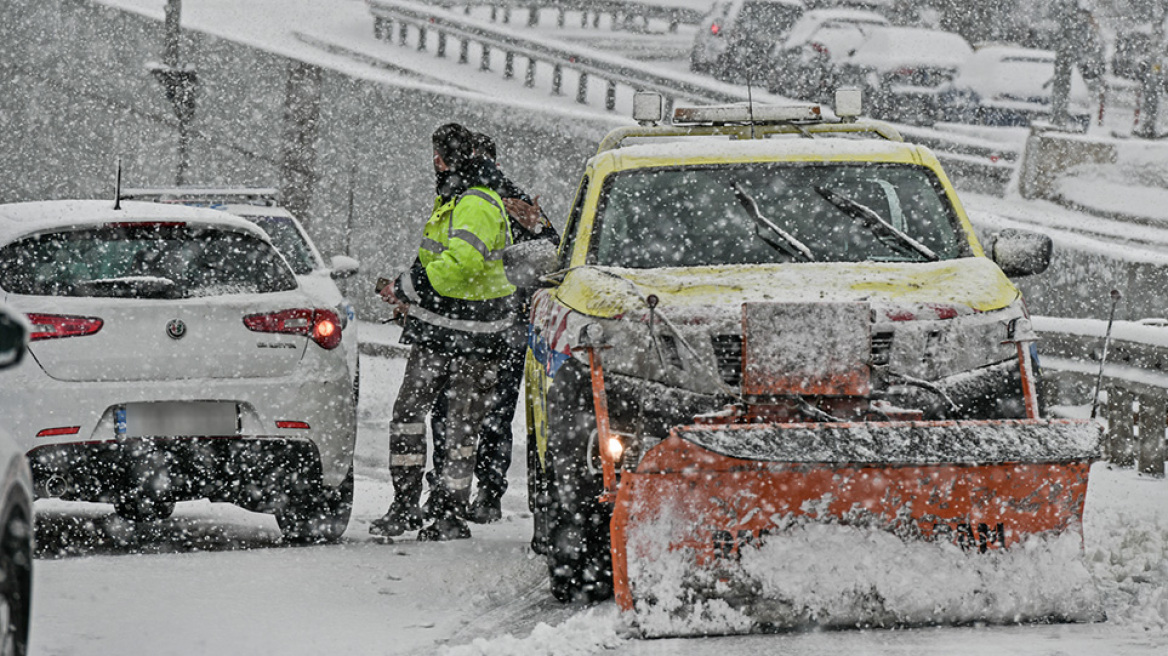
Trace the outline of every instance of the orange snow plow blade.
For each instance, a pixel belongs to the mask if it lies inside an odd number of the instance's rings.
[[[676,427],[669,438],[648,451],[635,471],[622,472],[611,525],[615,591],[620,609],[633,612],[641,632],[648,636],[753,632],[821,626],[901,626],[1042,620],[1100,620],[1099,600],[1082,561],[1081,524],[1090,464],[1097,456],[1099,425],[1077,420],[1031,420],[768,424]]]

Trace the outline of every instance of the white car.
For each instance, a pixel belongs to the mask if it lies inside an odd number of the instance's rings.
[[[959,69],[953,80],[939,91],[940,118],[950,121],[1000,126],[1028,126],[1033,119],[1050,119],[1055,69],[1055,55],[1054,51],[995,45],[979,48]],[[1085,129],[1090,121],[1090,92],[1077,68],[1073,67],[1068,108],[1075,122]]]
[[[277,205],[277,190],[269,188],[235,188],[183,187],[123,189],[121,199],[145,200],[221,210],[245,218],[263,229],[273,244],[288,262],[304,290],[325,307],[334,308],[341,320],[342,338],[340,347],[343,351],[350,368],[354,398],[359,398],[359,369],[357,324],[354,307],[337,286],[336,282],[353,276],[359,269],[358,260],[345,255],[334,255],[327,264],[298,219],[289,211]]]
[[[839,65],[838,81],[845,85],[855,85],[863,88],[866,105],[873,116],[919,124],[930,124],[936,120],[939,93],[955,75],[957,70],[974,52],[964,37],[956,33],[919,27],[875,26],[868,30],[864,39]]]
[[[87,200],[0,204],[0,297],[32,323],[28,359],[7,374],[0,400],[11,433],[30,458],[36,495],[113,504],[119,515],[136,521],[168,517],[177,501],[207,498],[274,515],[287,539],[297,541],[336,540],[342,535],[351,512],[356,415],[348,363],[341,349],[341,317],[309,295],[263,231],[250,222],[220,211],[154,203]]]
[[[33,488],[30,469],[24,453],[10,436],[8,422],[0,421],[0,655],[22,655],[26,653],[29,638],[34,542]],[[6,369],[20,362],[24,354],[27,335],[26,325],[0,305],[0,369]]]

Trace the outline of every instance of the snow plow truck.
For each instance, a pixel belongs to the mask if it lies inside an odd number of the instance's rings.
[[[553,595],[562,602],[615,598],[641,635],[713,634],[835,627],[1098,619],[1098,603],[1082,562],[1081,523],[1090,465],[1097,456],[1100,429],[1091,422],[1041,418],[1035,336],[1021,295],[1008,277],[1041,273],[1051,260],[1049,237],[1005,230],[981,245],[943,168],[929,148],[904,142],[893,127],[838,109],[831,119],[817,106],[733,105],[676,109],[666,122],[659,97],[638,95],[634,115],[640,124],[611,131],[587,164],[558,249],[534,269],[544,283],[531,302],[526,382],[530,503],[535,525],[532,547],[547,558]]]

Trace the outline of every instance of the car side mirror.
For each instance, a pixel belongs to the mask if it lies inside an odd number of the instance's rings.
[[[503,254],[504,271],[508,280],[517,287],[535,287],[539,282],[541,277],[550,273],[556,269],[557,260],[556,247],[552,242],[542,239],[537,239],[515,244],[504,249]]]
[[[1002,270],[1007,277],[1015,277],[1032,275],[1044,272],[1049,266],[1053,248],[1052,241],[1049,236],[1038,233],[1010,229],[1006,229],[991,235],[987,250],[990,257]]]
[[[0,308],[0,369],[16,365],[20,362],[24,355],[28,333],[23,323]]]
[[[335,280],[341,280],[349,278],[359,272],[359,261],[349,256],[341,255],[336,255],[331,258],[331,267],[330,276]]]

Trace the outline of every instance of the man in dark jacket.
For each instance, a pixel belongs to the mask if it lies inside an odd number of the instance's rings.
[[[516,308],[516,322],[507,332],[507,345],[502,355],[494,391],[488,403],[489,407],[479,433],[474,472],[477,480],[477,491],[467,517],[471,522],[488,523],[501,519],[501,500],[508,486],[506,475],[511,464],[513,442],[511,429],[523,376],[527,337],[527,309],[534,289],[519,288],[513,297]],[[474,154],[488,162],[494,171],[488,183],[502,198],[508,211],[513,242],[518,243],[540,239],[558,243],[559,235],[539,206],[538,197],[532,199],[498,169],[496,146],[488,135],[475,133]],[[431,428],[434,438],[434,468],[427,477],[433,489],[444,467],[442,444],[445,440],[448,392],[439,398],[432,414]]]
[[[379,292],[407,316],[401,340],[412,345],[400,391],[394,403],[390,428],[390,471],[395,497],[386,515],[370,524],[370,534],[390,537],[421,528],[423,517],[420,505],[426,454],[424,419],[445,386],[450,388],[444,467],[433,491],[434,522],[419,532],[418,540],[446,540],[470,538],[465,519],[473,473],[477,432],[487,408],[486,401],[494,386],[500,357],[507,347],[507,332],[514,323],[513,287],[503,272],[502,250],[512,242],[506,214],[500,195],[487,185],[492,171],[483,160],[472,157],[472,134],[459,124],[446,124],[437,129],[433,136],[437,194],[413,267]]]

